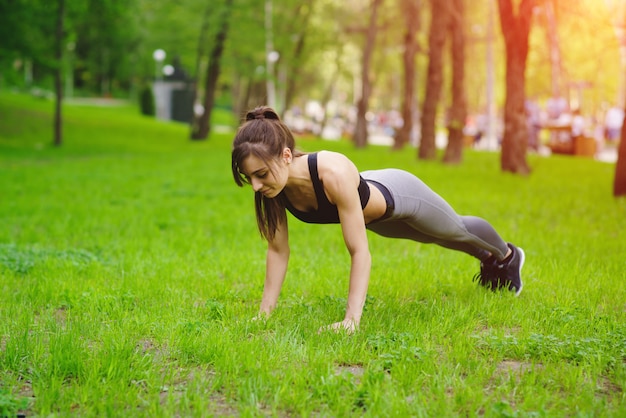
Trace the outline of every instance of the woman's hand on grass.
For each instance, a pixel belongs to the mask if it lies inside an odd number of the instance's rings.
[[[337,333],[341,332],[345,332],[350,335],[357,331],[359,324],[355,320],[351,319],[344,319],[343,321],[334,323],[323,327],[318,330],[318,334],[325,331],[333,331]]]
[[[269,312],[261,311],[250,320],[255,321],[267,321],[269,318],[270,314]]]

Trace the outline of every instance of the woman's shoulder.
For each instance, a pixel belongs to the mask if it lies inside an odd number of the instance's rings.
[[[319,151],[317,160],[318,166],[318,170],[320,173],[320,177],[325,176],[333,176],[335,175],[344,176],[348,173],[359,173],[353,162],[346,156],[338,152],[323,150],[325,151]]]
[[[333,151],[325,150],[321,150],[316,153],[318,157],[318,164],[321,160],[324,164],[331,165],[340,164],[344,164],[353,165],[352,161],[348,157],[341,153]]]

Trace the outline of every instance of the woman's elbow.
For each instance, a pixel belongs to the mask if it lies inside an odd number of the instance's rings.
[[[284,257],[289,257],[290,253],[290,249],[289,245],[274,245],[270,244],[269,246],[268,244],[268,252],[274,253],[278,255],[280,255]]]
[[[362,262],[371,262],[371,254],[368,247],[363,248],[349,249],[349,252],[352,259],[361,261]]]

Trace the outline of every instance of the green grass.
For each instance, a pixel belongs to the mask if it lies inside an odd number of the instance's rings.
[[[477,262],[462,254],[432,246],[369,235],[373,261],[371,285],[360,332],[352,336],[316,332],[320,326],[342,319],[346,302],[349,261],[338,227],[290,223],[292,259],[277,311],[268,321],[253,322],[262,291],[265,246],[256,231],[251,190],[236,188],[229,167],[230,134],[215,134],[206,142],[188,141],[188,127],[141,117],[136,107],[65,106],[65,146],[56,149],[51,144],[52,103],[4,93],[0,94],[0,402],[0,415],[71,416],[358,416],[617,417],[626,416],[626,201],[610,197],[615,165],[574,158],[528,156],[534,173],[526,178],[500,173],[497,154],[466,151],[464,165],[449,167],[436,162],[418,162],[412,149],[396,152],[378,146],[356,151],[346,142],[302,141],[303,150],[332,149],[347,153],[362,170],[395,165],[418,174],[462,213],[486,217],[504,237],[526,250],[525,289],[519,297],[485,291],[470,280],[478,268]]]

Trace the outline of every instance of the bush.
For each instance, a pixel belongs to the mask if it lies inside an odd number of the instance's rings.
[[[152,89],[150,85],[145,85],[142,89],[140,93],[140,110],[143,115],[154,116],[155,114],[155,102],[154,95]]]

